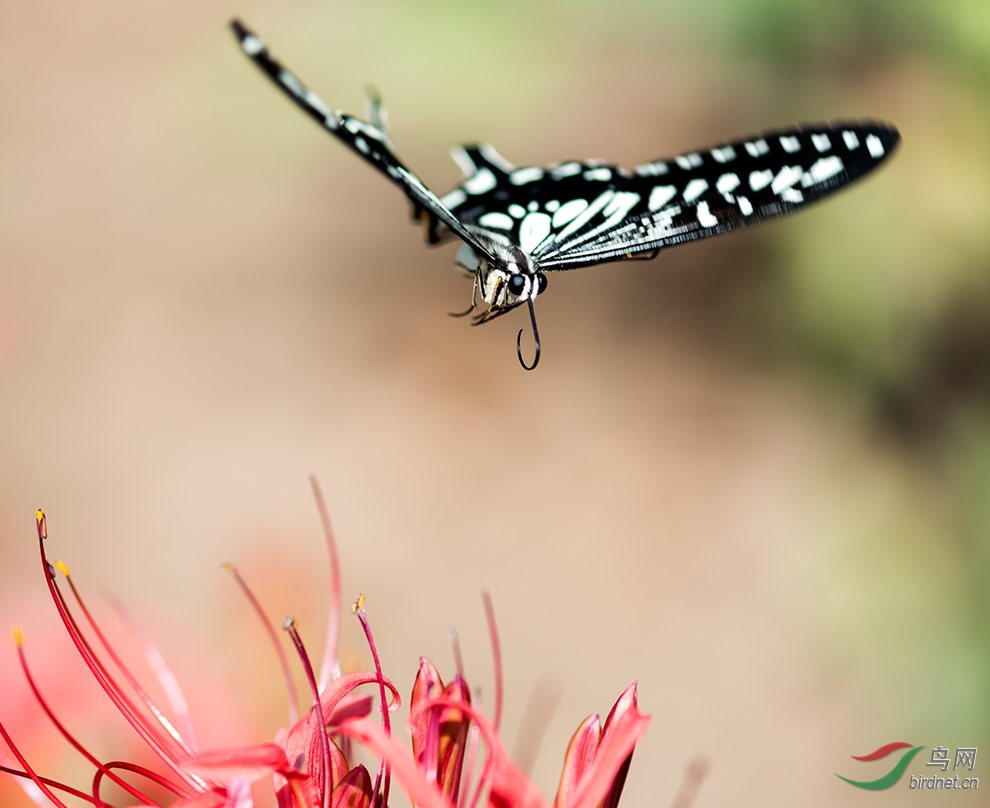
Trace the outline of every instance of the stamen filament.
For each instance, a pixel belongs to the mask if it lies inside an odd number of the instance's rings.
[[[82,659],[105,692],[120,712],[152,750],[182,779],[192,785],[196,782],[182,771],[170,750],[165,747],[156,733],[152,731],[138,718],[129,702],[95,656],[88,643],[82,635],[55,581],[54,569],[47,559],[44,542],[47,537],[46,522],[43,512],[38,511],[38,538],[43,569],[50,594],[65,628]],[[192,791],[185,791],[185,795],[190,795]]]
[[[499,638],[494,611],[490,595],[487,590],[483,590],[482,595],[491,640],[495,678],[495,698],[493,722],[496,733],[499,732],[503,705],[503,670]]]
[[[89,803],[97,805],[96,800],[90,795],[82,791],[47,777],[39,777],[42,783],[53,788],[64,792]],[[33,779],[30,774],[24,771],[2,765],[0,765],[0,771],[14,776],[29,779]],[[107,806],[101,800],[101,805]]]
[[[111,772],[73,736],[56,716],[40,691],[27,663],[20,631],[15,634],[18,657],[26,680],[35,699],[55,728],[70,745],[95,767],[102,771],[118,785],[133,797],[146,805],[155,805],[152,800],[118,776]]]
[[[340,608],[340,588],[339,557],[334,533],[325,500],[315,474],[311,475],[310,480],[321,521],[327,546],[329,564],[330,580],[329,608],[324,655],[319,678],[319,692],[323,692],[330,680],[340,677],[339,662],[337,658],[337,647],[339,636]]]
[[[7,745],[22,768],[24,773],[28,776],[49,800],[58,808],[69,808],[62,801],[58,799],[45,782],[29,765],[26,760],[1,722],[0,723],[0,733]]]
[[[122,602],[111,596],[108,601],[131,635],[134,641],[142,651],[148,664],[164,692],[178,723],[182,729],[178,736],[186,740],[188,747],[195,751],[198,747],[196,736],[187,701],[177,679],[166,662],[163,654],[138,621]]]
[[[464,668],[458,632],[454,626],[448,627],[448,636],[451,644],[455,665],[456,675],[464,680]]]
[[[385,682],[379,658],[366,613],[363,607],[364,597],[363,592],[352,608],[362,625],[371,651],[379,684],[383,727],[386,736],[390,735],[390,719],[385,690]],[[372,804],[373,808],[388,805],[391,769],[387,762],[382,757],[373,792],[376,796]],[[380,782],[382,786],[380,803],[378,799],[378,786]]]
[[[265,612],[260,602],[249,587],[235,566],[225,563],[224,568],[230,571],[259,618],[276,652],[287,688],[290,723],[294,724],[298,722],[299,718],[298,696],[289,665],[288,660],[271,621]]]
[[[457,808],[465,808],[471,782],[474,772],[480,741],[480,730],[477,725],[473,724],[469,727],[467,746],[467,753],[462,775],[461,789],[457,803]]]
[[[334,787],[332,765],[329,744],[329,736],[323,712],[320,692],[309,657],[306,651],[294,617],[285,617],[283,621],[283,630],[287,632],[292,640],[301,661],[315,701],[314,710],[314,718],[318,723],[321,755],[324,767],[324,781],[321,785],[321,795],[323,808],[329,808],[331,795]]]
[[[157,705],[153,701],[110,644],[108,640],[96,622],[77,589],[67,567],[60,562],[56,562],[56,566],[62,571],[73,595],[86,620],[111,659],[126,680],[160,725],[185,754],[192,755],[193,751]]]

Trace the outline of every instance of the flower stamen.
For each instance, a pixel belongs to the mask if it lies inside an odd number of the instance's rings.
[[[287,615],[283,620],[283,629],[290,637],[295,647],[301,661],[315,701],[313,712],[314,720],[318,721],[318,732],[321,756],[324,772],[323,781],[319,786],[323,808],[329,808],[330,802],[330,797],[334,787],[330,748],[330,739],[324,718],[320,692],[314,673],[310,659],[307,653],[294,618]]]
[[[223,568],[231,572],[236,582],[247,598],[261,622],[276,652],[283,674],[288,694],[290,723],[296,723],[299,719],[298,697],[289,666],[287,657],[276,633],[273,625],[264,610],[260,602],[249,587],[235,566],[231,564],[224,564]]]
[[[385,682],[377,650],[364,607],[365,595],[361,593],[357,601],[352,607],[352,611],[358,618],[362,626],[370,648],[375,666],[376,675],[379,683],[383,729],[386,735],[390,735],[390,719],[385,690]],[[375,796],[372,804],[374,808],[388,805],[391,769],[388,763],[383,756],[380,762],[373,792]],[[379,801],[379,785],[381,785],[381,796]]]
[[[500,645],[494,611],[490,595],[487,590],[483,590],[482,594],[492,648],[494,672],[495,676],[495,701],[493,718],[492,723],[497,734],[500,728],[503,702],[503,672]]]
[[[310,475],[310,481],[324,533],[328,554],[330,581],[329,610],[327,628],[327,634],[319,682],[319,689],[322,693],[330,680],[340,677],[340,669],[337,657],[337,646],[339,634],[340,610],[340,587],[339,558],[334,533],[325,500],[315,475]]]
[[[23,673],[34,698],[50,721],[62,737],[88,761],[96,768],[102,772],[133,797],[146,805],[154,805],[153,801],[137,789],[118,776],[114,774],[107,768],[75,738],[55,715],[47,701],[42,694],[27,663],[26,656],[23,646],[23,634],[20,627],[15,627],[13,634],[18,656]],[[94,789],[93,794],[94,800],[98,800],[98,791]]]

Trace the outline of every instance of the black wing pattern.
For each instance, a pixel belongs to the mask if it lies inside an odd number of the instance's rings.
[[[262,41],[238,20],[233,20],[230,25],[244,53],[298,106],[326,130],[399,186],[413,203],[416,216],[424,212],[428,219],[429,240],[435,244],[439,239],[439,225],[443,225],[471,246],[479,255],[495,261],[487,246],[483,244],[459,222],[457,218],[392,152],[390,139],[381,121],[381,109],[377,96],[370,96],[370,123],[333,109],[308,88],[290,71],[272,57]]]
[[[632,171],[595,162],[567,162],[548,168],[514,167],[487,145],[458,148],[453,154],[468,178],[455,190],[442,197],[446,206],[469,231],[487,240],[512,242],[532,257],[542,271],[564,270],[643,255],[673,244],[706,237],[795,212],[853,182],[881,164],[896,148],[900,136],[894,128],[878,123],[851,122],[814,125],[764,134],[638,166]]]

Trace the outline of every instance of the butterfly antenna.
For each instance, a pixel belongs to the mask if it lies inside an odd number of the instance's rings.
[[[532,365],[527,365],[522,355],[521,344],[521,338],[524,329],[521,329],[517,335],[517,356],[519,361],[523,368],[529,371],[533,370],[538,365],[541,355],[541,343],[535,315],[535,311],[532,296],[527,300],[531,321],[535,347],[535,356]]]

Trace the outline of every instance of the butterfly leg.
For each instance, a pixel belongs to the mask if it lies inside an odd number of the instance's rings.
[[[480,266],[475,272],[472,289],[471,302],[470,307],[466,310],[462,312],[448,313],[448,316],[460,318],[469,315],[476,307],[476,303],[477,291],[479,287],[480,275]]]

